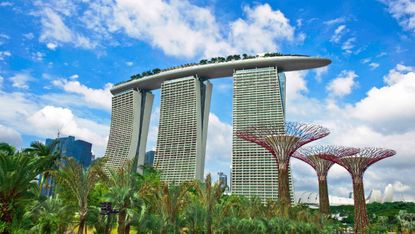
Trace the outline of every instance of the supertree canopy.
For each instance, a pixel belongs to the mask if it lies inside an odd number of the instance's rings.
[[[290,205],[289,177],[288,172],[289,161],[292,154],[303,145],[326,136],[330,133],[328,129],[318,125],[293,122],[286,122],[282,128],[282,126],[268,125],[262,125],[252,126],[244,130],[236,132],[236,135],[240,138],[257,144],[267,149],[272,154],[276,161],[278,168],[278,198],[282,206],[286,207]]]
[[[319,156],[324,155],[339,157],[351,156],[359,152],[359,148],[354,148],[338,146],[328,145],[319,145],[317,146],[303,147],[296,151],[292,156],[293,157],[303,161],[313,167],[317,174],[319,187],[319,200],[320,212],[325,214],[329,214],[329,201],[327,181],[327,173],[334,163],[333,161],[326,160],[319,157]]]
[[[320,155],[321,159],[329,160],[338,164],[345,168],[351,174],[353,183],[354,204],[355,208],[355,214],[354,225],[355,232],[363,233],[365,228],[369,223],[368,219],[366,206],[364,192],[363,179],[363,175],[366,169],[371,165],[376,162],[385,158],[390,157],[397,153],[393,150],[378,148],[369,147],[361,149],[359,153],[349,156],[340,157],[333,155]]]

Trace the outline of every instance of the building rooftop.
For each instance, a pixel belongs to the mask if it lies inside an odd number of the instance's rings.
[[[133,88],[149,90],[159,89],[164,81],[197,75],[199,77],[203,79],[211,79],[215,78],[228,77],[233,75],[234,70],[248,69],[266,67],[277,67],[283,71],[292,71],[316,68],[325,66],[331,63],[331,60],[324,58],[300,56],[277,56],[275,57],[258,57],[240,60],[235,60],[224,62],[201,64],[184,67],[180,67],[175,69],[163,71],[153,75],[147,76],[116,85],[111,90],[111,94],[117,94]]]

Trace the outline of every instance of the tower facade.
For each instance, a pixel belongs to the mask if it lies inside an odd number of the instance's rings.
[[[203,180],[207,131],[212,85],[207,80],[205,83],[196,77],[187,77],[163,82],[161,86],[161,99],[159,129],[158,135],[156,152],[154,162],[154,166],[161,171],[162,179],[168,182],[174,182],[178,183],[195,179]]]
[[[142,168],[140,166],[144,164],[145,152],[151,112],[153,100],[153,95],[150,91],[135,89],[131,89],[117,94],[112,97],[112,112],[110,133],[105,155],[108,159],[107,163],[107,167],[112,168],[120,168],[128,160],[135,160],[138,172],[142,172]]]
[[[281,134],[284,134],[285,106],[285,75],[275,67],[267,67],[265,68],[260,68],[240,70],[235,70],[233,76],[234,80],[233,103],[233,131],[232,164],[231,189],[233,193],[250,197],[256,196],[265,201],[269,199],[277,200],[278,196],[278,173],[276,161],[268,151],[257,144],[239,139],[236,135],[236,131],[244,130],[248,127],[260,125],[273,125],[277,127],[281,127]]]

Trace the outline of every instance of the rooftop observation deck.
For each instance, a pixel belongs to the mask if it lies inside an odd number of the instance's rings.
[[[134,79],[124,83],[115,86],[110,90],[113,95],[133,88],[149,90],[159,89],[164,81],[197,75],[199,78],[206,79],[211,79],[225,77],[229,77],[233,75],[234,70],[250,69],[254,68],[271,67],[276,67],[284,72],[317,68],[325,66],[331,63],[331,60],[324,58],[300,56],[278,56],[274,57],[259,57],[247,59],[215,63],[203,64],[195,65],[168,70],[152,75],[143,77],[138,79]]]

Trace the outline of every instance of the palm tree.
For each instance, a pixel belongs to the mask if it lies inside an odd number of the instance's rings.
[[[59,143],[55,140],[51,145],[46,145],[39,141],[32,142],[29,148],[28,148],[23,151],[33,153],[34,155],[39,156],[45,157],[50,160],[48,160],[48,166],[50,170],[45,170],[41,177],[40,186],[42,194],[49,196],[53,195],[52,194],[52,185],[49,183],[53,183],[53,179],[51,176],[51,170],[56,170],[59,168],[59,162],[61,159],[61,154],[59,150],[56,150],[55,146]]]
[[[209,174],[206,176],[205,183],[203,184],[197,182],[193,184],[199,196],[206,211],[206,223],[207,233],[210,234],[212,233],[212,217],[215,206],[219,201],[224,191],[224,189],[221,183],[219,182],[212,184],[211,175]]]
[[[89,168],[84,168],[79,164],[72,158],[64,158],[62,165],[60,170],[52,173],[57,179],[57,183],[67,189],[67,192],[74,197],[78,204],[78,213],[79,217],[78,230],[78,234],[82,234],[85,227],[86,217],[88,213],[88,197],[95,185],[101,178],[106,176],[105,175],[102,169],[105,162],[104,160],[97,160],[93,162]]]
[[[109,191],[107,195],[108,199],[119,212],[118,219],[118,233],[121,234],[128,233],[132,221],[131,216],[135,213],[132,208],[139,204],[141,199],[139,197],[138,192],[142,182],[141,176],[133,169],[133,162],[129,161],[123,166],[116,170],[109,169],[108,183]]]
[[[29,214],[34,221],[35,225],[30,230],[39,233],[64,233],[66,230],[72,218],[73,211],[57,196],[55,197],[49,197],[42,201],[38,201],[30,211]]]
[[[2,153],[6,155],[14,155],[16,151],[16,148],[15,147],[3,142],[1,142],[0,145],[0,153]]]
[[[6,152],[2,150],[0,153],[0,223],[4,223],[7,225],[11,225],[16,218],[15,215],[23,210],[24,206],[33,199],[35,196],[32,189],[37,185],[33,182],[37,175],[43,172],[45,168],[45,157],[34,157],[28,153],[18,152],[11,152],[13,151]],[[2,233],[9,233],[11,228],[5,227]]]

